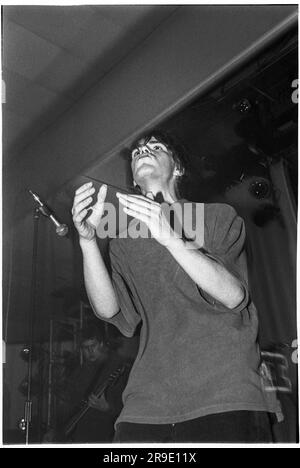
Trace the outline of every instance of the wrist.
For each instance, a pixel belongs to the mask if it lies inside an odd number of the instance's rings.
[[[82,250],[85,250],[87,248],[91,248],[89,247],[97,245],[96,236],[95,236],[91,239],[86,239],[82,237],[79,238],[79,243]]]
[[[171,253],[175,251],[182,250],[185,246],[184,241],[180,238],[176,236],[172,236],[169,240],[167,244],[165,246],[170,252]]]

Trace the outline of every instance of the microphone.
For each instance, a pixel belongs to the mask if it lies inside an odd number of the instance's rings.
[[[33,192],[30,189],[29,192],[33,197],[35,201],[39,204],[39,209],[43,215],[51,219],[51,220],[54,224],[56,227],[56,233],[60,236],[65,236],[68,232],[68,226],[65,224],[61,224],[57,219],[54,214],[46,204],[42,202],[38,195]]]

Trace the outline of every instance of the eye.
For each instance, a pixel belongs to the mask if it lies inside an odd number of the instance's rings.
[[[167,151],[167,148],[165,147],[166,146],[160,143],[157,144],[154,144],[153,147],[154,150],[158,150]]]
[[[152,149],[157,150],[162,150],[164,149],[163,145],[159,144],[154,144],[152,147]]]

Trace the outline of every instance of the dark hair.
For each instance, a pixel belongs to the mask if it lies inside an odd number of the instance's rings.
[[[173,159],[177,168],[183,174],[178,177],[176,187],[179,196],[183,196],[183,192],[185,191],[185,185],[188,175],[189,171],[189,167],[187,151],[183,144],[179,140],[179,139],[169,132],[158,129],[154,129],[142,134],[137,138],[136,138],[130,147],[130,154],[137,147],[139,142],[142,140],[146,143],[153,137],[158,141],[162,143],[171,151]]]

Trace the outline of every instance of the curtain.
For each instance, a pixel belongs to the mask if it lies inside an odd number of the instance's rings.
[[[241,184],[227,191],[226,196],[226,202],[234,206],[246,222],[249,277],[251,293],[257,308],[260,322],[259,339],[263,357],[266,361],[271,374],[273,387],[272,391],[276,391],[282,406],[284,421],[274,425],[274,436],[277,441],[288,442],[295,442],[298,436],[297,431],[298,398],[297,379],[297,327],[296,304],[296,274],[297,230],[296,207],[284,162],[280,161],[270,166],[270,180],[265,181],[270,184],[270,191],[266,198],[256,199],[251,194],[249,189],[255,178],[245,178]]]

